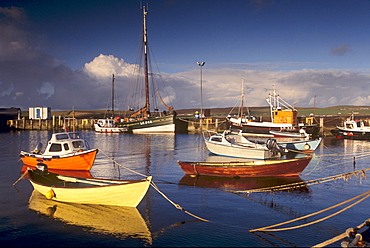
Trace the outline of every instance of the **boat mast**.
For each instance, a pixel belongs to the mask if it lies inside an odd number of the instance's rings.
[[[115,80],[114,74],[112,74],[112,118],[114,118],[114,78]]]
[[[241,118],[243,118],[244,104],[244,79],[242,79],[242,93],[241,106],[239,114],[240,119]]]
[[[144,53],[144,64],[145,82],[146,101],[145,109],[146,107],[146,114],[143,115],[149,115],[150,113],[149,91],[149,85],[148,68],[148,64],[147,45],[147,35],[146,20],[146,16],[148,13],[145,8],[145,5],[143,8],[143,17],[144,15],[143,22],[143,35]]]

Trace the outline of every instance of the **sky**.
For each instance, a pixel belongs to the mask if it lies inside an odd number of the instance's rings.
[[[142,5],[147,6],[147,27],[149,47],[163,83],[158,89],[167,105],[171,105],[176,109],[233,107],[239,105],[243,86],[245,93],[245,104],[250,107],[261,107],[268,106],[266,99],[273,89],[287,102],[297,107],[326,107],[342,105],[370,106],[370,0],[149,0],[145,1],[133,0],[0,0],[0,108],[16,107],[26,111],[30,107],[50,107],[52,111],[74,109],[80,110],[105,109],[110,105],[112,74],[115,75],[116,108],[125,110],[132,105],[126,102],[131,97],[129,78],[138,61],[138,49],[141,39],[143,18]],[[206,62],[201,68],[196,62]]]

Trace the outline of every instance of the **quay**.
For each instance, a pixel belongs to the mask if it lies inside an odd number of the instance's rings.
[[[94,124],[98,119],[88,119],[57,116],[59,117],[53,116],[51,119],[31,119],[21,118],[8,120],[8,126],[16,130],[51,130],[55,131],[66,130],[94,130]],[[215,117],[209,117],[201,119],[198,119],[190,117],[182,117],[180,116],[177,118],[188,123],[188,132],[193,133],[201,132],[206,130],[218,132],[222,132],[228,128],[227,123],[225,118]],[[323,116],[319,117],[314,117],[321,127],[320,136],[324,137],[333,135],[329,132],[349,117],[337,116]],[[361,119],[370,124],[370,116],[357,116],[358,119]]]

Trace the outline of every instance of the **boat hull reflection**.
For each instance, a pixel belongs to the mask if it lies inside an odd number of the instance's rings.
[[[49,169],[48,170],[48,171],[54,173],[65,176],[77,177],[88,178],[95,178],[91,175],[90,171],[67,170]],[[29,167],[31,169],[36,169],[36,167],[35,166],[23,165],[22,169],[21,170],[21,174],[25,173]]]
[[[129,237],[134,238],[140,238],[151,245],[152,239],[151,233],[146,223],[137,208],[131,207],[112,206],[104,205],[93,205],[85,204],[65,203],[47,200],[44,196],[35,190],[34,190],[29,200],[28,208],[42,214],[46,215],[52,219],[59,220],[71,225],[75,225],[89,228],[89,231],[105,234],[113,235],[119,238],[124,239]]]
[[[298,187],[290,187],[288,186],[286,190],[294,191],[298,191],[306,194],[309,190],[300,177],[255,177],[251,178],[249,177],[245,178],[239,177],[230,177],[203,176],[201,175],[196,176],[190,175],[184,175],[182,179],[179,182],[179,184],[184,185],[200,187],[209,188],[218,188],[224,190],[246,190],[259,189],[293,184],[296,185],[301,185]]]

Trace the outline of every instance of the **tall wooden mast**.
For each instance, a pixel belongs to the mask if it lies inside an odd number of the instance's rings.
[[[148,67],[147,40],[147,33],[146,20],[146,16],[148,13],[145,8],[145,5],[143,8],[143,17],[144,15],[143,24],[143,36],[144,54],[144,64],[145,82],[146,101],[145,109],[146,107],[146,114],[144,115],[149,115],[150,113],[149,91],[149,84]]]

